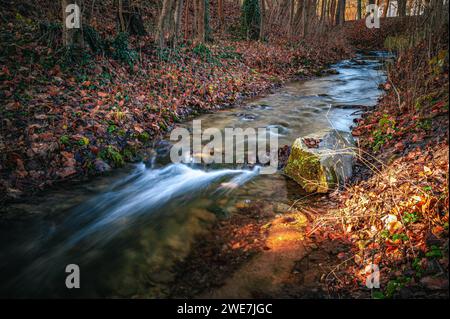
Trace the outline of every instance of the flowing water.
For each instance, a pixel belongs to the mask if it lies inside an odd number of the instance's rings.
[[[301,194],[299,186],[281,174],[261,175],[258,167],[215,166],[175,164],[169,163],[168,154],[172,142],[166,139],[149,151],[151,160],[116,171],[112,174],[79,185],[61,186],[56,190],[49,191],[4,209],[0,221],[0,297],[132,297],[164,297],[168,285],[174,277],[173,265],[185,257],[196,239],[206,232],[216,220],[232,215],[238,204],[261,200],[289,204]],[[291,83],[269,96],[252,101],[243,107],[200,116],[203,128],[214,127],[221,129],[238,127],[247,128],[278,127],[279,145],[290,144],[298,137],[328,128],[349,131],[353,121],[360,113],[356,105],[374,106],[380,94],[377,86],[384,81],[383,60],[388,57],[380,52],[367,55],[359,55],[356,59],[343,61],[333,66],[337,74],[311,80]],[[81,288],[68,290],[65,285],[65,268],[69,263],[80,266]],[[192,123],[184,123],[185,128]]]

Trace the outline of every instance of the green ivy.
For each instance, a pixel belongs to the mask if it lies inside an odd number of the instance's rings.
[[[128,35],[127,33],[121,32],[116,37],[113,41],[111,45],[113,50],[112,57],[117,60],[128,63],[130,66],[134,64],[137,60],[138,59],[138,55],[136,51],[129,48]]]
[[[246,34],[247,39],[257,40],[259,38],[260,26],[260,15],[259,0],[244,0],[241,16],[242,22],[242,26],[244,34]]]
[[[387,114],[384,114],[382,118],[379,120],[378,127],[377,129],[373,131],[373,137],[374,139],[372,144],[372,148],[374,152],[375,152],[379,151],[382,146],[389,140],[393,139],[393,135],[387,131],[391,130],[396,130],[396,125],[395,120],[391,120]]]
[[[122,156],[117,149],[112,146],[108,146],[108,147],[102,150],[99,155],[103,160],[111,162],[117,167],[123,166],[124,164],[124,160]]]
[[[60,143],[64,145],[70,145],[70,140],[69,136],[65,135],[64,135],[60,137]]]

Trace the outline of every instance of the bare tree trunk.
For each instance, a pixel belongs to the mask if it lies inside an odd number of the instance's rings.
[[[345,21],[345,12],[346,0],[338,0],[338,5],[336,15],[336,25],[343,25]]]
[[[362,0],[357,0],[357,20],[360,20],[362,17]]]
[[[317,14],[318,0],[310,0],[311,2],[310,8],[309,23],[312,24],[316,22]]]
[[[175,11],[174,6],[175,8],[177,4],[177,0],[172,0],[172,3],[170,7],[169,6],[169,11],[167,15],[165,23],[166,27],[166,32],[168,33],[170,41],[171,40],[173,40],[175,33]]]
[[[289,28],[288,37],[291,39],[293,36],[294,30],[294,16],[295,2],[294,0],[290,0],[289,15]]]
[[[218,0],[218,17],[219,25],[220,29],[223,29],[224,25],[224,19],[223,4],[223,0]]]
[[[259,0],[260,8],[260,28],[259,39],[260,41],[264,41],[265,37],[265,25],[266,13],[265,0]]]
[[[175,24],[174,37],[174,41],[173,45],[176,46],[177,43],[180,35],[181,23],[182,11],[183,13],[184,0],[176,0],[176,7],[174,16]]]
[[[341,0],[337,0],[337,6],[335,16],[335,23],[336,25],[340,25],[341,23],[340,19],[341,15]]]
[[[326,13],[327,4],[327,0],[322,0],[321,7],[320,21],[323,23],[325,21]]]
[[[390,4],[390,0],[386,0],[385,6],[384,6],[383,10],[382,17],[385,17],[383,18],[387,17],[387,15],[389,8]]]
[[[326,21],[329,25],[331,24],[330,17],[330,13],[333,0],[329,0],[327,4],[326,11]]]
[[[189,28],[190,22],[189,24],[190,10],[189,12],[190,6],[190,0],[186,0],[186,3],[184,11],[184,36],[185,40],[187,40],[190,32]]]
[[[398,5],[398,15],[402,17],[406,16],[406,8],[407,0],[399,0],[397,1]]]
[[[133,5],[131,0],[117,0],[117,14],[119,22],[119,28],[120,32],[126,32],[133,35],[145,35],[146,33],[143,22],[142,17],[139,11],[138,7]]]
[[[163,5],[158,22],[156,37],[156,41],[158,44],[160,48],[166,47],[165,46],[165,35],[167,22],[169,13],[170,13],[172,5],[173,5],[173,0],[163,0]]]
[[[124,20],[123,9],[123,5],[122,0],[118,0],[118,12],[117,12],[119,20],[119,28],[121,32],[125,32],[126,31],[125,18]]]
[[[198,12],[199,0],[192,0],[193,2],[193,11],[194,17],[193,15],[192,32],[192,37],[195,38],[197,37],[198,27]]]
[[[336,17],[335,13],[336,11],[336,2],[339,0],[332,0],[330,7],[329,16],[331,26],[336,24],[335,16]]]
[[[298,0],[297,3],[297,7],[294,18],[294,20],[297,30],[299,27],[302,19],[303,9],[303,0]]]
[[[303,0],[302,19],[302,36],[305,37],[306,37],[308,30],[308,2],[310,1],[306,0]]]
[[[197,17],[198,21],[197,23],[198,27],[197,38],[196,37],[197,42],[202,43],[206,42],[205,41],[206,32],[205,23],[205,0],[198,0],[198,6],[197,4],[198,10]]]

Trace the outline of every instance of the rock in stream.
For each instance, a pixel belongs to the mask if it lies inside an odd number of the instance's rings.
[[[284,171],[286,175],[294,180],[306,191],[312,193],[312,192],[325,193],[340,184],[345,182],[352,174],[352,168],[355,155],[355,141],[350,133],[337,130],[326,130],[313,134],[298,138],[293,143],[288,161]]]

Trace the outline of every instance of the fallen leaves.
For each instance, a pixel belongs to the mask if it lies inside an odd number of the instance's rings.
[[[194,54],[191,45],[182,46],[171,59],[161,59],[155,50],[146,48],[133,68],[107,57],[95,57],[85,66],[61,65],[62,58],[59,52],[32,41],[22,46],[33,55],[18,49],[13,55],[5,56],[0,71],[0,95],[5,98],[0,113],[2,120],[2,139],[5,143],[3,153],[18,152],[23,162],[23,169],[17,170],[15,161],[1,163],[2,171],[2,181],[10,187],[25,190],[24,187],[33,187],[80,174],[94,174],[104,170],[102,165],[95,165],[96,160],[104,160],[109,165],[115,166],[108,158],[98,158],[111,146],[123,157],[128,154],[130,143],[134,143],[133,150],[143,149],[144,140],[148,142],[170,129],[175,123],[195,111],[213,110],[239,103],[245,98],[260,94],[294,76],[299,67],[305,69],[308,74],[314,74],[326,64],[344,57],[349,52],[340,36],[323,42],[309,41],[307,45],[296,48],[280,43],[267,43],[239,42],[216,39],[215,45],[207,46],[214,61],[207,61]],[[41,64],[44,56],[59,62],[50,66]],[[61,155],[61,151],[74,154],[74,160]],[[21,28],[13,31],[14,37],[21,37]],[[32,171],[45,172],[41,174],[26,174]],[[146,45],[132,42],[131,46]],[[320,51],[320,55],[312,53]],[[233,58],[225,57],[231,54]]]
[[[447,289],[443,281],[432,276],[421,278],[422,274],[436,274],[436,263],[445,273],[448,267],[448,143],[445,135],[433,136],[441,143],[424,142],[424,138],[408,134],[397,134],[396,143],[386,143],[383,147],[383,151],[376,160],[371,162],[371,157],[365,156],[365,164],[371,163],[372,172],[359,183],[336,196],[341,203],[341,208],[329,212],[327,216],[319,219],[315,222],[321,226],[323,232],[336,231],[351,240],[355,266],[347,266],[347,272],[357,276],[359,284],[364,285],[366,277],[363,271],[366,263],[375,263],[385,270],[384,279],[381,288],[385,291],[398,278],[413,278],[411,285],[421,285],[430,290],[442,290]],[[363,119],[361,126],[354,130],[354,135],[360,136],[361,145],[366,146],[365,141],[370,141],[370,131],[365,128],[377,122],[377,116],[381,117],[383,112],[374,112],[371,116]],[[410,114],[396,116],[396,123],[408,123]],[[404,152],[403,155],[383,161],[387,156],[400,151]],[[411,147],[411,143],[422,143],[421,147]],[[394,290],[387,295],[391,296],[398,291]],[[447,254],[443,255],[444,250]]]
[[[420,285],[430,290],[448,290],[448,283],[444,284],[438,271],[448,272],[448,222],[449,218],[448,179],[448,111],[444,107],[448,102],[448,92],[441,88],[448,85],[448,76],[437,79],[432,79],[419,68],[415,69],[414,81],[407,82],[404,73],[411,61],[405,60],[396,68],[391,70],[390,79],[395,81],[380,86],[387,91],[376,108],[362,117],[353,131],[353,136],[358,136],[363,156],[361,161],[370,173],[362,177],[360,182],[337,195],[341,208],[329,212],[327,216],[317,221],[325,234],[335,230],[351,240],[355,266],[347,266],[347,272],[356,275],[360,284],[364,284],[366,278],[363,271],[366,263],[376,263],[385,271],[381,288],[391,297],[405,284],[400,278],[409,278],[409,285]],[[413,101],[410,97],[413,87],[420,87],[420,91],[413,91],[421,102],[412,107]],[[401,109],[398,106],[397,95],[391,88],[395,84],[402,97]],[[411,51],[406,59],[417,59],[422,53]],[[429,115],[431,109],[439,114],[430,119]],[[376,150],[373,146],[377,141],[380,147]],[[418,85],[417,78],[423,85]]]

